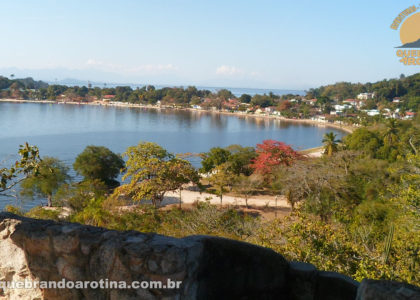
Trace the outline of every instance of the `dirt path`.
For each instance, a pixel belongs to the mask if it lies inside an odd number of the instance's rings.
[[[259,195],[248,198],[248,205],[255,207],[265,207],[290,208],[290,206],[287,202],[285,196],[278,196],[276,204],[276,197],[274,196]],[[220,205],[220,199],[218,196],[208,193],[201,193],[196,191],[182,190],[181,197],[183,203],[187,204],[191,204],[197,201],[208,201],[212,204]],[[223,197],[223,205],[229,205],[244,206],[246,205],[245,198],[237,196],[227,195]],[[162,203],[163,206],[173,204],[178,204],[180,197],[179,191],[167,193]]]

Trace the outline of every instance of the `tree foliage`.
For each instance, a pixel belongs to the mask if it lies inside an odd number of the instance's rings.
[[[290,166],[295,161],[301,157],[299,153],[298,153],[289,146],[282,142],[271,140],[264,140],[262,144],[257,144],[256,157],[251,165],[251,166],[256,172],[265,176],[271,175],[276,168],[280,166]]]
[[[350,150],[360,151],[365,155],[369,157],[387,160],[392,162],[411,154],[416,154],[420,146],[420,124],[415,121],[402,121],[398,122],[394,119],[390,119],[384,124],[380,124],[375,126],[359,128],[352,133],[346,136],[343,140],[345,147]]]
[[[85,180],[93,180],[97,179],[102,181],[109,186],[115,186],[119,184],[114,179],[119,175],[120,171],[124,166],[124,162],[120,155],[114,153],[106,147],[100,146],[90,146],[86,147],[83,152],[78,155],[73,166],[74,170],[80,174],[85,177]]]
[[[124,195],[135,201],[140,201],[149,200],[156,206],[160,205],[164,197],[165,193],[179,189],[185,184],[191,182],[198,183],[199,177],[196,171],[188,161],[176,157],[160,146],[155,143],[147,142],[140,142],[137,146],[129,147],[123,156],[127,157],[126,170],[123,180],[129,179],[130,182],[121,186],[115,190],[114,195],[119,196]]]
[[[210,172],[215,169],[219,165],[227,163],[229,170],[236,175],[244,174],[248,175],[252,174],[251,162],[256,157],[255,149],[252,147],[243,147],[239,145],[231,145],[225,148],[216,147],[211,148],[209,152],[201,154],[202,159],[201,163],[202,165],[201,172],[206,173]]]
[[[201,163],[202,165],[202,169],[201,167],[200,172],[204,173],[208,173],[216,167],[222,164],[227,162],[229,160],[231,153],[227,150],[220,147],[213,147],[215,148],[211,148],[209,152],[201,154],[202,159]]]
[[[20,194],[25,197],[33,198],[34,194],[35,195],[47,198],[47,205],[51,207],[53,194],[57,191],[62,184],[66,183],[69,179],[68,171],[68,167],[58,159],[51,157],[44,157],[39,164],[37,172],[26,178],[21,182],[21,190]]]
[[[330,156],[334,153],[338,151],[338,143],[342,141],[336,139],[336,137],[337,135],[332,132],[330,132],[325,134],[324,133],[324,137],[322,141],[324,145],[324,154],[328,155],[326,156]]]
[[[223,195],[228,191],[227,187],[231,188],[234,184],[236,178],[229,168],[229,164],[228,163],[224,163],[217,166],[212,174],[209,178],[209,181],[215,190],[215,192],[220,198],[220,203],[222,206],[223,200]]]
[[[41,161],[39,154],[39,149],[35,146],[31,146],[27,143],[23,144],[25,145],[20,145],[18,152],[21,158],[14,163],[10,168],[0,168],[0,195],[5,196],[13,196],[9,192],[13,190],[17,185],[29,177],[37,174],[39,169],[39,165]]]
[[[83,210],[89,203],[90,199],[97,199],[105,196],[107,192],[108,188],[102,180],[96,179],[91,180],[87,180],[80,182],[68,184],[63,184],[58,190],[54,196],[54,203],[60,206],[69,207],[75,212]]]

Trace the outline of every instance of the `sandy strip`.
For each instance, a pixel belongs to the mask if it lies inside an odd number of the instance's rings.
[[[311,157],[316,158],[321,157],[323,155],[324,151],[325,150],[321,149],[304,155],[308,156],[306,157]]]
[[[290,206],[287,202],[285,196],[278,196],[276,205],[276,197],[274,196],[258,195],[260,196],[253,196],[248,199],[248,205],[258,207],[277,207],[290,208]],[[200,201],[206,202],[207,201],[212,204],[220,205],[220,197],[213,194],[205,193],[201,193],[196,191],[182,190],[181,197],[182,203],[191,204]],[[223,205],[242,206],[246,205],[244,197],[227,195],[223,197]],[[179,200],[180,196],[179,191],[167,193],[162,203],[162,206],[173,204],[179,204]]]

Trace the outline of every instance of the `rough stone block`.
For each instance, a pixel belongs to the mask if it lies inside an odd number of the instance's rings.
[[[361,283],[357,292],[357,296],[356,300],[420,300],[420,288],[415,286],[392,281],[388,281],[382,280],[380,281],[365,279]]]

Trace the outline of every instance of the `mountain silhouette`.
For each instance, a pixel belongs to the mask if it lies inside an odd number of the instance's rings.
[[[417,41],[409,43],[407,43],[401,46],[395,48],[420,48],[420,37]]]

